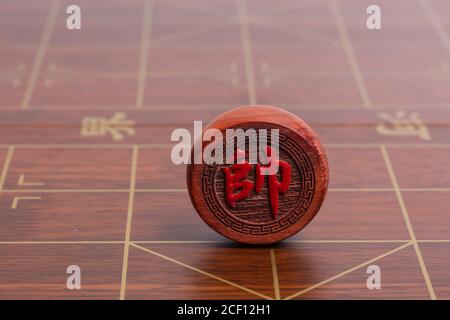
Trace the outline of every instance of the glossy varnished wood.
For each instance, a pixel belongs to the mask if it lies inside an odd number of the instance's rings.
[[[233,1],[190,1],[146,0],[76,1],[82,8],[82,30],[70,31],[65,28],[67,0],[2,1],[0,16],[0,299],[119,299],[211,299],[344,299],[450,299],[450,222],[448,215],[450,192],[450,91],[448,87],[450,57],[445,34],[450,34],[450,6],[447,0],[408,1],[377,0],[382,9],[382,31],[368,31],[364,19],[369,0]],[[304,119],[322,139],[330,165],[330,191],[320,212],[303,231],[274,247],[250,247],[227,240],[206,226],[192,207],[185,184],[185,167],[170,162],[170,133],[176,128],[191,129],[194,119],[206,123],[235,106],[252,104],[276,105]],[[80,128],[85,117],[109,119],[117,112],[125,112],[127,119],[135,121],[134,134],[115,141],[109,133],[82,137]],[[415,135],[380,135],[375,128],[383,122],[381,114],[392,116],[400,110],[419,115],[430,134],[430,141]],[[368,290],[366,267],[371,264],[381,266],[382,290]],[[67,266],[78,265],[82,272],[82,290],[67,290]],[[414,248],[405,215],[418,243]],[[47,22],[55,9],[54,24]]]

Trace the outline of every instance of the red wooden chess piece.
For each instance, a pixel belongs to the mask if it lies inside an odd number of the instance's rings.
[[[215,142],[214,159],[224,159],[213,163],[202,161],[205,154],[192,154],[194,164],[187,165],[187,184],[191,200],[201,218],[212,228],[224,236],[239,242],[251,244],[270,244],[288,238],[302,229],[312,220],[320,208],[325,197],[328,185],[328,164],[323,148],[313,130],[297,116],[278,108],[266,106],[244,106],[226,112],[215,119],[205,128],[204,133],[211,129],[217,129],[223,138],[219,140],[219,136],[202,143],[202,151],[209,145],[210,150]],[[239,144],[239,139],[246,144]],[[235,135],[226,135],[231,132]]]

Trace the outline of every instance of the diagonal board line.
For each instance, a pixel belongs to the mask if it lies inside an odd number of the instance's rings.
[[[153,0],[144,0],[143,17],[143,21],[141,41],[139,71],[138,81],[137,96],[136,106],[138,110],[143,108],[145,86],[147,74],[148,60],[148,50],[150,43],[150,39],[152,30],[153,4]]]
[[[268,300],[274,300],[272,298],[260,293],[230,281],[192,266],[179,261],[154,251],[141,246],[136,244],[137,243],[130,242],[130,245],[136,248],[156,256],[163,259],[171,262],[191,270],[224,283],[250,293]]]
[[[239,14],[239,22],[240,26],[241,42],[243,51],[245,68],[247,83],[249,94],[249,102],[252,106],[256,104],[256,91],[255,78],[253,68],[252,50],[251,46],[249,24],[248,26],[249,21],[247,11],[246,0],[236,0]]]
[[[216,21],[210,24],[204,24],[197,26],[194,28],[186,29],[176,32],[161,36],[152,40],[150,47],[157,47],[166,45],[175,42],[188,39],[202,34],[209,33],[214,30],[219,29],[225,26],[232,25],[236,21],[235,17],[229,17],[222,20]]]
[[[413,243],[414,247],[423,276],[432,301],[436,299],[436,296],[422,255],[409,217],[403,197],[401,193],[397,179],[385,145],[380,145],[381,152],[389,174],[393,187],[394,187],[398,202],[400,207],[411,239]]]
[[[401,246],[387,252],[372,259],[358,265],[338,274],[325,280],[305,289],[289,296],[283,299],[286,300],[290,300],[308,292],[313,290],[330,282],[340,278],[350,273],[375,262],[381,259],[399,251],[413,244],[411,241]]]
[[[329,5],[331,9],[342,43],[354,77],[361,97],[364,105],[368,109],[372,107],[364,81],[362,75],[361,70],[357,61],[355,53],[353,47],[351,43],[350,37],[346,28],[337,0],[329,0]]]
[[[252,18],[251,20],[254,25],[258,25],[259,27],[276,31],[298,38],[301,40],[309,40],[317,42],[334,46],[340,46],[341,42],[332,37],[328,36],[309,30],[304,30],[300,29],[296,30],[293,30],[289,28],[280,27],[280,26],[274,23],[269,20],[266,20],[258,18]]]
[[[184,10],[188,11],[184,13],[191,13],[195,12],[195,13],[204,15],[220,17],[222,13],[222,11],[216,11],[211,9],[217,7],[212,5],[214,4],[212,3],[211,2],[211,6],[205,5],[205,2],[199,1],[188,1],[190,2],[185,1],[169,0],[165,0],[164,3],[165,5],[170,6],[171,9],[182,10]]]
[[[134,201],[136,180],[137,165],[139,148],[136,145],[133,149],[132,158],[131,168],[130,187],[128,204],[127,219],[126,230],[125,235],[123,260],[121,280],[120,296],[120,300],[124,300],[126,293],[126,286],[127,276],[128,262],[131,233],[132,218],[134,205]]]
[[[6,178],[11,162],[14,151],[14,146],[10,146],[8,149],[4,162],[4,163],[0,177],[0,193],[2,193]]]
[[[281,298],[279,284],[279,280],[277,266],[275,250],[276,249],[272,248],[270,250],[271,263],[272,267],[273,279],[274,288],[275,298],[276,300],[280,300]]]
[[[442,21],[439,17],[431,3],[427,0],[419,0],[419,2],[422,8],[425,12],[432,25],[435,32],[438,37],[449,54],[450,54],[450,37],[446,30],[444,25]]]
[[[59,9],[61,4],[61,0],[53,0],[51,3],[47,19],[45,24],[43,33],[31,72],[22,103],[21,108],[26,110],[29,106],[34,89],[41,69],[44,61],[45,55],[51,39],[57,21]]]
[[[218,13],[218,12],[210,10],[210,8],[205,7],[207,6],[197,7],[193,8],[191,3],[190,2],[187,6],[180,1],[171,1],[170,0],[166,2],[167,4],[171,5],[171,2],[173,2],[171,6],[175,6],[178,9],[185,9],[194,10],[198,13],[204,13],[202,14],[212,15],[220,17],[222,16],[223,12]],[[287,13],[291,12],[291,8],[287,9],[275,10],[270,10],[270,12],[266,12],[262,13],[262,18],[269,20],[274,17]],[[307,6],[305,4],[301,4],[299,8]],[[198,1],[195,3],[203,3],[199,1]]]

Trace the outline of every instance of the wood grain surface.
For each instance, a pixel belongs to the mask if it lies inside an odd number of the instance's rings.
[[[65,9],[73,2],[64,0],[0,1],[0,299],[176,299],[229,299],[450,299],[450,92],[450,3],[446,0],[377,0],[382,10],[382,30],[369,31],[366,27],[368,0],[204,0],[116,0],[76,1],[82,11],[82,30],[67,30]],[[250,104],[276,105],[301,117],[313,128],[324,145],[330,165],[330,189],[320,213],[302,232],[275,246],[247,247],[222,238],[201,221],[190,203],[185,184],[185,168],[171,163],[171,132],[176,128],[192,129],[194,119],[207,123],[218,115],[237,106]],[[67,290],[67,266],[76,264],[81,270],[81,290]],[[370,264],[381,267],[381,289],[368,290],[366,283]]]

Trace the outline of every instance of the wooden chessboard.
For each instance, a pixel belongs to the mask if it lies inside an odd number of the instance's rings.
[[[258,0],[131,0],[75,1],[82,9],[82,30],[66,29],[66,8],[73,0],[1,1],[0,7],[0,298],[162,299],[343,299],[450,299],[450,57],[450,3],[446,0],[378,0],[382,13],[382,30],[368,30],[366,24],[368,0],[300,0],[280,1]],[[207,122],[225,110],[244,104],[266,104],[282,107],[300,116],[311,125],[323,141],[330,163],[330,190],[322,210],[308,227],[287,241],[271,247],[242,246],[221,237],[204,224],[191,205],[185,186],[185,167],[172,165],[170,134],[174,128],[191,128],[194,120]],[[72,264],[81,267],[81,290],[68,290],[66,268]],[[378,265],[382,274],[381,289],[367,289],[367,266]]]

